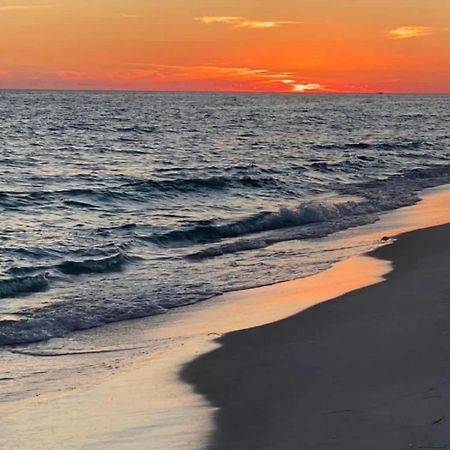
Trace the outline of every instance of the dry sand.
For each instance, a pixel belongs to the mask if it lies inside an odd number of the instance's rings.
[[[344,295],[337,299],[320,304],[292,317],[268,325],[227,334],[219,339],[220,347],[185,366],[182,376],[217,409],[215,417],[216,429],[209,443],[209,449],[232,450],[323,450],[373,450],[450,449],[450,224],[404,234],[392,245],[377,250],[371,255],[392,261],[394,268],[385,281]]]

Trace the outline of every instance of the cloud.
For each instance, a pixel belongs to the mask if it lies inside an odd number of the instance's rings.
[[[207,25],[221,23],[230,24],[234,24],[242,20],[242,17],[230,16],[202,16],[204,17],[199,17],[195,18],[195,20]]]
[[[284,21],[259,21],[243,20],[239,25],[239,27],[244,28],[259,29],[270,28],[274,28],[279,27],[284,25],[295,24],[299,24],[302,22]]]
[[[217,24],[224,24],[229,25],[235,28],[260,29],[276,28],[285,25],[301,24],[303,22],[289,21],[266,21],[250,20],[243,17],[237,16],[201,16],[194,19],[206,25]]]
[[[293,85],[292,83],[293,91],[295,92],[299,92],[299,93],[311,91],[324,91],[325,89],[321,84],[315,83],[294,83]]]
[[[3,11],[14,11],[33,10],[38,9],[49,8],[52,6],[50,5],[38,5],[24,4],[22,5],[0,5],[0,12]]]
[[[114,89],[128,88],[133,89],[172,90],[238,91],[257,92],[283,92],[300,93],[310,91],[323,91],[327,89],[318,83],[301,81],[291,72],[275,71],[263,68],[233,67],[228,67],[209,65],[195,65],[189,66],[146,63],[123,62],[122,67],[110,72],[87,72],[68,70],[61,70],[58,74],[58,79],[74,84],[78,87],[86,87],[107,86]]]
[[[117,13],[113,15],[113,16],[117,18],[130,19],[134,19],[138,18],[138,16],[134,14],[124,13]]]
[[[398,27],[391,30],[387,31],[388,36],[393,39],[405,39],[414,38],[432,35],[434,30],[430,27],[424,26],[401,26],[403,27]]]
[[[235,67],[231,67],[208,65],[194,65],[190,66],[178,65],[170,65],[147,63],[128,63],[121,64],[131,68],[131,72],[137,75],[141,74],[163,79],[192,80],[190,79],[202,80],[225,79],[243,79],[270,80],[280,77],[286,77],[286,73],[271,72],[270,70],[258,68]]]

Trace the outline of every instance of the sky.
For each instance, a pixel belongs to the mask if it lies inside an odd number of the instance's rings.
[[[313,93],[355,92],[450,93],[450,0],[0,0],[0,88],[65,89],[105,89],[181,91],[227,91]]]

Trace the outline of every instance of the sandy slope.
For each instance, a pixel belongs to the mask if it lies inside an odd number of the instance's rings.
[[[373,255],[394,262],[394,270],[385,282],[367,287],[314,307],[293,317],[261,327],[230,333],[219,339],[221,347],[199,358],[185,368],[182,376],[219,409],[216,415],[216,431],[210,442],[210,448],[217,449],[317,450],[321,449],[389,450],[450,448],[450,225],[403,234],[395,244],[376,250]]]

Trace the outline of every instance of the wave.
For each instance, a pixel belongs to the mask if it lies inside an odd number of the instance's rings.
[[[340,192],[347,195],[356,195],[362,199],[358,201],[349,201],[336,203],[310,202],[301,205],[295,209],[282,208],[278,211],[260,214],[229,224],[216,226],[212,225],[200,226],[185,230],[174,231],[155,238],[156,242],[165,244],[184,243],[203,243],[221,240],[225,238],[242,238],[252,234],[273,231],[279,231],[276,235],[264,236],[253,239],[242,239],[217,245],[189,254],[187,258],[199,260],[249,250],[264,248],[278,242],[297,239],[318,238],[354,226],[375,222],[382,212],[414,204],[419,200],[418,190],[450,182],[450,165],[425,169],[417,169],[385,179],[337,187]],[[282,232],[288,228],[292,229],[288,232]]]
[[[56,266],[57,269],[62,273],[66,275],[98,274],[112,272],[122,271],[124,267],[131,259],[130,257],[122,253],[120,253],[100,259],[89,259],[78,261],[66,261]]]
[[[64,204],[68,206],[73,207],[84,209],[86,208],[89,209],[96,209],[99,207],[97,206],[87,202],[74,200],[66,200],[65,199]]]
[[[127,303],[115,306],[110,302],[100,307],[94,308],[87,305],[81,305],[78,309],[72,305],[53,306],[32,311],[22,311],[16,320],[0,320],[0,346],[27,344],[46,340],[51,338],[62,337],[71,332],[95,328],[109,323],[157,315],[166,312],[165,308],[148,304],[144,307],[138,308]]]
[[[29,192],[0,192],[0,206],[7,208],[18,208],[36,204],[47,205],[49,201],[62,202],[66,207],[89,209],[97,209],[103,204],[113,204],[117,202],[142,201],[147,201],[149,197],[172,194],[173,195],[203,191],[222,191],[239,188],[257,189],[261,188],[282,189],[281,181],[269,176],[247,176],[219,176],[165,179],[153,179],[132,181],[116,186],[106,187],[78,188],[55,191],[51,190],[45,190]]]
[[[282,173],[282,169],[275,167],[270,167],[260,164],[251,163],[245,164],[215,165],[207,164],[203,165],[189,166],[157,167],[153,170],[158,173],[178,173],[182,172],[197,173],[208,173],[212,174],[217,173],[232,173],[244,176],[257,176],[262,173],[271,174],[278,174]]]
[[[8,279],[2,280],[0,282],[0,298],[14,297],[20,295],[38,292],[48,289],[49,285],[49,281],[46,274],[40,274],[33,276],[27,276]]]
[[[132,230],[137,228],[138,224],[133,222],[131,222],[125,224],[107,227],[98,227],[97,232],[102,234],[107,234],[113,231],[127,231]]]
[[[130,200],[131,194],[116,188],[104,188],[94,187],[92,188],[81,188],[58,190],[41,190],[18,192],[3,192],[0,198],[0,205],[9,209],[16,208],[20,208],[29,206],[42,205],[48,206],[49,202],[61,202],[66,206],[79,208],[94,209],[98,208],[97,202],[101,204],[124,200]]]
[[[127,184],[125,186],[134,188],[139,190],[152,191],[159,191],[166,192],[170,191],[185,192],[201,190],[223,190],[231,188],[242,187],[250,188],[279,187],[280,183],[275,179],[271,177],[257,177],[245,176],[239,177],[217,176],[209,177],[177,178],[176,179],[156,180],[142,180]]]
[[[335,188],[338,192],[345,194],[362,196],[369,200],[378,203],[382,210],[387,210],[394,209],[412,204],[419,200],[418,192],[423,189],[449,183],[450,181],[450,165],[446,164],[421,168],[417,168],[406,171],[402,173],[393,175],[383,179],[374,179],[364,182],[354,184],[340,185],[336,185]]]
[[[62,299],[62,301],[41,306],[22,308],[13,319],[9,318],[0,321],[0,345],[11,345],[24,344],[46,340],[55,337],[62,337],[71,332],[94,328],[110,323],[163,314],[170,309],[195,303],[206,300],[221,293],[214,290],[198,289],[194,292],[178,291],[171,286],[159,282],[149,288],[146,286],[124,293],[120,290],[112,295],[110,291],[96,290],[89,295],[78,296],[74,299]],[[165,290],[163,299],[154,297],[161,294],[161,289]]]
[[[353,173],[358,170],[362,169],[369,163],[376,163],[372,165],[378,164],[377,159],[366,155],[352,155],[351,158],[345,159],[340,160],[332,162],[320,160],[314,161],[306,166],[307,169],[311,169],[318,172],[328,173],[332,172]]]
[[[122,271],[126,264],[138,259],[122,253],[118,253],[107,257],[95,259],[87,259],[76,261],[65,261],[61,263],[52,265],[39,265],[24,267],[11,267],[5,272],[12,276],[12,278],[0,280],[0,298],[6,298],[46,290],[51,287],[51,281],[59,279],[63,275],[75,276],[93,274],[101,274]]]
[[[215,245],[187,255],[186,258],[195,261],[200,261],[205,259],[218,257],[246,251],[262,249],[281,242],[304,239],[316,239],[324,237],[335,232],[357,226],[366,225],[370,223],[374,223],[377,219],[377,215],[363,215],[355,216],[345,217],[338,221],[332,221],[305,225],[288,229],[281,233],[277,233],[270,235],[265,235],[261,237],[240,239],[230,243],[223,243]]]
[[[354,201],[344,202],[333,204],[312,201],[302,204],[297,209],[282,208],[278,211],[274,212],[264,212],[231,223],[219,225],[200,225],[184,230],[176,230],[163,234],[154,236],[150,239],[157,243],[165,245],[169,245],[191,243],[205,243],[220,240],[226,238],[231,238],[268,231],[294,227],[309,224],[333,220],[343,216],[354,214],[368,213],[366,206]]]
[[[137,134],[143,133],[141,134],[153,133],[157,132],[157,127],[155,126],[143,126],[133,125],[135,126],[121,127],[116,127],[115,131],[123,133],[139,133]]]
[[[364,142],[366,141],[344,143],[328,144],[318,144],[313,147],[317,149],[331,150],[335,149],[342,150],[395,150],[416,149],[424,147],[431,147],[434,145],[425,141],[420,140],[414,141],[392,141],[370,142]]]

